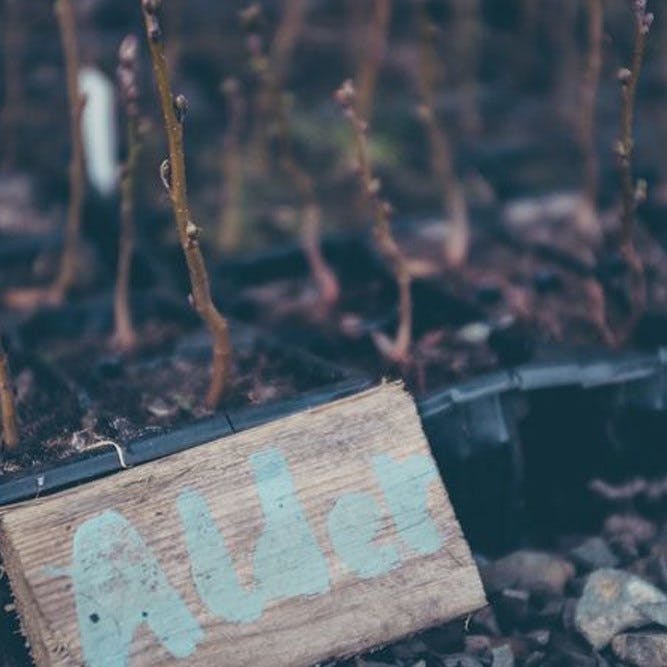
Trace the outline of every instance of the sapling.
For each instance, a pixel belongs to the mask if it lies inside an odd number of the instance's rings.
[[[366,119],[370,119],[373,111],[376,87],[379,70],[385,53],[392,12],[392,0],[371,0],[371,10],[372,14],[368,31],[366,46],[362,51],[362,57],[355,80],[355,86],[358,98],[357,106],[360,117]]]
[[[217,406],[226,387],[231,372],[232,352],[228,324],[212,301],[209,279],[199,241],[200,230],[192,220],[188,204],[183,135],[183,129],[187,108],[187,99],[182,95],[173,95],[165,53],[163,34],[158,16],[161,0],[142,0],[141,4],[151,57],[168,141],[169,157],[161,165],[160,174],[171,201],[178,234],[188,269],[192,291],[191,303],[211,333],[213,348],[213,366],[211,380],[205,401],[208,408],[212,409]]]
[[[265,173],[268,168],[268,146],[271,135],[271,120],[286,79],[295,47],[303,26],[305,14],[308,5],[307,0],[286,0],[285,8],[267,54],[254,59],[255,69],[259,79],[259,86],[255,101],[255,125],[250,144],[251,163],[258,173]],[[262,50],[259,27],[262,16],[261,6],[254,2],[241,15],[248,34],[249,51]]]
[[[70,136],[72,144],[69,167],[69,202],[63,249],[61,254],[58,272],[52,284],[43,288],[21,288],[8,292],[5,298],[9,306],[20,308],[33,308],[43,304],[60,305],[75,281],[80,244],[81,215],[85,189],[84,153],[81,129],[81,121],[85,100],[79,89],[79,77],[80,63],[76,31],[75,15],[71,0],[56,0],[55,9],[62,45],[64,52],[69,110]]]
[[[620,136],[616,144],[616,154],[618,158],[621,181],[622,211],[619,250],[629,270],[631,310],[627,331],[630,332],[643,313],[646,303],[646,287],[643,263],[635,247],[636,209],[637,202],[645,195],[645,183],[635,183],[633,171],[634,137],[634,119],[637,87],[643,62],[647,39],[653,20],[653,14],[647,11],[647,0],[631,0],[635,23],[633,56],[630,68],[619,69],[618,76],[622,96]]]
[[[242,202],[244,175],[244,159],[240,136],[244,120],[246,105],[241,90],[239,80],[230,77],[222,83],[222,91],[226,101],[227,115],[227,127],[223,139],[221,173],[222,177],[220,219],[218,238],[218,246],[221,251],[230,252],[238,249],[241,239],[241,230]]]
[[[478,134],[482,127],[482,119],[478,101],[479,95],[477,79],[481,49],[481,39],[483,30],[481,0],[449,0],[453,14],[449,39],[452,45],[450,52],[451,62],[457,64],[455,69],[462,102],[459,115],[459,122],[464,131],[472,135]]]
[[[138,103],[139,94],[138,83],[138,39],[133,35],[128,35],[122,42],[119,49],[118,58],[117,78],[126,117],[127,157],[121,169],[121,213],[116,282],[114,294],[114,330],[111,344],[123,351],[130,351],[137,345],[137,337],[133,324],[129,301],[129,287],[135,239],[134,206],[134,186],[137,163],[141,149],[139,108]]]
[[[0,412],[2,427],[2,439],[5,449],[10,451],[14,450],[18,447],[19,441],[17,421],[17,414],[15,402],[13,385],[7,355],[0,337]]]
[[[347,80],[336,93],[335,97],[351,127],[354,139],[358,162],[357,168],[362,191],[370,203],[373,213],[373,237],[379,251],[383,256],[395,278],[399,292],[399,321],[397,333],[393,341],[377,331],[374,336],[374,341],[380,352],[395,363],[406,363],[409,359],[412,336],[412,319],[411,276],[408,262],[392,234],[391,223],[393,212],[392,206],[382,198],[380,181],[375,177],[370,160],[368,134],[368,123],[361,117],[357,107],[357,97],[353,81]]]
[[[5,148],[4,167],[12,166],[16,158],[17,138],[17,132],[22,112],[25,106],[23,73],[22,68],[24,38],[23,33],[23,18],[22,13],[23,3],[19,0],[5,0],[4,60],[4,102],[0,119],[3,131]]]
[[[419,40],[416,79],[420,102],[418,114],[428,136],[432,168],[438,182],[442,203],[442,209],[447,225],[443,253],[446,265],[450,268],[457,268],[464,264],[467,259],[470,241],[470,232],[467,206],[462,188],[456,176],[451,146],[448,137],[438,122],[436,114],[436,85],[439,67],[434,41],[436,29],[431,20],[424,0],[412,0],[416,8],[419,27]]]
[[[278,117],[278,134],[281,168],[289,178],[297,191],[301,202],[301,245],[322,302],[325,307],[331,306],[338,300],[340,293],[339,283],[333,271],[324,258],[321,246],[322,210],[318,200],[313,179],[295,158],[291,143],[286,95],[283,93],[278,101],[277,113]]]
[[[265,121],[270,122],[274,129],[273,133],[277,146],[280,167],[293,185],[300,199],[301,237],[301,245],[323,305],[329,307],[338,300],[340,291],[337,278],[327,263],[321,251],[322,212],[317,196],[313,179],[299,163],[294,154],[292,144],[288,95],[283,88],[285,74],[283,62],[284,55],[278,57],[274,54],[284,54],[285,46],[277,48],[273,44],[269,55],[264,54],[260,39],[248,39],[247,44],[252,62],[262,75],[263,85],[270,93],[271,107],[266,109]],[[255,4],[255,20],[259,19],[261,8]],[[279,28],[275,40],[286,41]],[[292,11],[296,11],[297,5],[295,1]]]
[[[577,208],[575,221],[580,232],[587,237],[595,239],[601,232],[597,214],[597,208],[599,169],[595,138],[595,116],[602,62],[603,18],[602,0],[586,0],[588,20],[588,49],[584,74],[581,86],[579,136],[584,162],[583,169],[583,185],[581,199]]]

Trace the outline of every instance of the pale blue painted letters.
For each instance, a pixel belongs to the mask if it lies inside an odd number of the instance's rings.
[[[177,500],[192,566],[192,574],[198,591],[210,612],[229,621],[247,623],[258,618],[269,601],[284,598],[322,594],[329,590],[330,583],[327,562],[317,543],[302,506],[298,499],[292,478],[283,455],[277,449],[269,449],[250,456],[250,464],[255,476],[260,503],[265,517],[264,530],[258,539],[253,558],[255,585],[251,591],[240,587],[230,554],[202,496],[192,489],[185,489]]]
[[[362,578],[370,578],[387,573],[400,564],[399,553],[394,545],[377,545],[372,543],[380,527],[381,510],[371,494],[351,493],[343,496],[336,502],[328,517],[328,530],[332,544],[337,554],[350,570]]]
[[[423,455],[415,454],[402,461],[398,461],[386,454],[373,456],[373,467],[386,499],[387,504],[392,515],[399,535],[411,548],[423,555],[429,555],[439,550],[443,543],[443,539],[431,517],[428,508],[428,491],[432,482],[439,479],[439,475],[431,459]]]
[[[129,522],[120,513],[108,511],[81,524],[76,532],[73,543],[73,564],[69,572],[72,578],[83,653],[87,667],[126,667],[133,636],[140,625],[145,622],[157,636],[161,644],[175,657],[183,658],[191,655],[199,642],[203,641],[203,633],[196,619],[190,612],[176,590],[171,586],[152,552]]]

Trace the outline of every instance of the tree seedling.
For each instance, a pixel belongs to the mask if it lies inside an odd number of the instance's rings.
[[[437,179],[441,196],[442,210],[447,225],[443,253],[447,267],[454,269],[461,267],[467,260],[470,242],[470,229],[467,206],[462,188],[456,176],[451,146],[447,135],[438,122],[436,114],[436,85],[439,67],[434,41],[437,29],[431,20],[424,0],[412,0],[416,10],[419,27],[418,61],[415,75],[420,101],[418,114],[428,136],[432,169]]]
[[[241,13],[241,20],[248,36],[247,45],[251,55],[257,54],[251,61],[259,80],[259,87],[255,100],[253,133],[250,142],[250,164],[255,174],[265,174],[269,167],[269,148],[272,132],[272,121],[287,75],[296,43],[303,26],[305,13],[308,5],[307,0],[286,0],[285,9],[272,41],[268,54],[264,54],[261,42],[260,29],[263,22],[262,6],[255,2]]]
[[[637,87],[643,62],[647,39],[653,20],[653,14],[647,11],[647,0],[631,0],[635,24],[633,53],[630,68],[621,68],[618,73],[618,79],[621,89],[621,119],[620,136],[616,144],[615,151],[618,160],[621,183],[622,211],[619,244],[619,251],[628,268],[630,291],[630,315],[620,339],[624,340],[629,336],[646,308],[646,284],[643,264],[635,245],[637,203],[645,198],[645,182],[635,183],[633,172],[634,138],[634,119]]]
[[[42,305],[61,305],[68,291],[75,283],[81,238],[81,215],[85,189],[84,153],[81,129],[81,119],[86,99],[80,94],[78,79],[80,63],[76,31],[75,15],[71,0],[55,0],[55,10],[65,59],[71,140],[72,146],[69,167],[69,202],[63,249],[61,254],[58,272],[52,284],[48,287],[36,288],[21,288],[9,291],[5,296],[6,303],[11,307],[26,309],[32,309]]]
[[[135,348],[137,344],[137,337],[134,327],[129,302],[129,287],[133,254],[135,242],[134,195],[135,173],[141,148],[140,132],[138,75],[138,41],[135,35],[128,35],[120,45],[118,57],[117,79],[126,118],[127,157],[121,168],[121,213],[116,282],[114,294],[114,331],[112,337],[112,345],[125,353]]]
[[[282,54],[286,48],[273,45],[268,56],[264,55],[259,39],[248,39],[247,44],[250,51],[251,61],[255,63],[263,81],[262,87],[271,93],[270,115],[266,119],[275,128],[273,132],[278,154],[279,166],[297,192],[300,202],[300,235],[301,245],[322,304],[327,308],[334,304],[339,298],[340,290],[337,278],[323,256],[321,248],[322,211],[318,200],[314,182],[312,178],[296,159],[292,144],[290,117],[290,98],[281,85],[285,78],[281,63],[285,56],[278,57],[279,69],[275,71],[276,65],[271,64],[276,56],[271,57],[271,53]],[[280,28],[274,40],[287,41]]]
[[[580,201],[575,214],[575,222],[579,231],[587,238],[595,239],[599,237],[601,232],[597,210],[599,168],[595,137],[595,118],[602,61],[603,21],[603,11],[602,0],[587,0],[588,38],[588,49],[584,75],[582,80],[580,98],[579,139],[583,160],[583,186]]]
[[[374,176],[370,160],[368,136],[368,124],[360,115],[357,109],[357,96],[353,82],[349,79],[335,92],[335,97],[352,129],[358,161],[357,168],[361,189],[371,205],[373,213],[373,237],[379,251],[387,263],[397,284],[399,292],[399,321],[397,333],[393,341],[379,331],[374,333],[374,341],[380,352],[393,362],[404,364],[408,362],[412,340],[412,309],[411,286],[412,279],[408,262],[393,236],[391,226],[393,211],[392,206],[381,197],[381,182]]]
[[[385,53],[392,13],[392,0],[371,0],[371,16],[366,39],[367,47],[362,50],[362,57],[355,80],[355,86],[358,98],[357,106],[360,117],[368,120],[372,117],[378,73]]]
[[[23,19],[22,11],[25,5],[19,0],[5,0],[5,19],[4,42],[5,46],[4,63],[4,103],[0,117],[0,124],[3,130],[4,142],[4,152],[3,167],[12,167],[16,158],[18,131],[25,103],[25,95],[24,80],[22,74],[22,66],[24,46]]]
[[[2,426],[2,440],[5,450],[10,451],[15,451],[19,443],[19,439],[17,421],[17,412],[15,403],[14,390],[7,356],[0,336],[0,414]]]
[[[222,144],[221,176],[222,175],[220,218],[218,237],[218,249],[224,252],[232,252],[238,249],[241,242],[242,216],[242,204],[244,177],[244,157],[241,142],[241,136],[246,108],[246,104],[241,89],[239,81],[233,78],[228,78],[223,83],[221,87],[226,102],[227,116],[227,125]]]
[[[191,303],[211,333],[213,348],[213,366],[211,380],[205,401],[207,407],[212,410],[217,406],[225,389],[231,373],[232,353],[228,323],[215,306],[212,299],[209,279],[199,241],[200,230],[192,220],[188,204],[183,135],[183,131],[187,108],[187,99],[181,94],[175,96],[172,92],[170,78],[165,54],[164,39],[158,15],[161,0],[141,0],[141,4],[149,47],[168,141],[169,157],[162,164],[160,170],[161,179],[170,197],[179,238],[185,257],[191,284]]]

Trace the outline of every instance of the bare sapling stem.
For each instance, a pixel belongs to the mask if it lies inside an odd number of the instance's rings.
[[[220,219],[218,238],[218,249],[224,252],[233,252],[239,248],[241,241],[242,219],[242,204],[244,177],[244,159],[241,141],[241,135],[246,110],[246,106],[238,80],[231,78],[223,82],[222,89],[226,102],[228,120],[222,147],[221,173],[222,177],[221,194]]]
[[[306,10],[308,6],[307,0],[285,0],[284,11],[271,43],[268,53],[252,59],[259,78],[259,86],[255,100],[255,124],[250,143],[251,162],[257,173],[265,173],[268,169],[269,160],[268,155],[271,136],[271,120],[286,79],[296,44],[303,27]],[[259,26],[263,23],[261,6],[255,2],[242,13],[242,20],[248,34],[250,52],[262,50]]]
[[[127,147],[127,157],[121,168],[121,180],[120,184],[121,198],[121,213],[116,282],[114,294],[114,331],[112,337],[112,345],[125,353],[135,349],[138,341],[133,322],[129,301],[129,293],[132,259],[135,243],[134,200],[135,174],[141,147],[139,128],[138,49],[138,41],[135,35],[128,35],[122,42],[119,49],[119,62],[117,72],[118,84],[126,116]]]
[[[595,137],[595,122],[600,76],[602,65],[603,20],[604,16],[602,0],[586,0],[588,20],[588,48],[585,69],[581,86],[579,136],[583,160],[583,186],[581,200],[577,209],[575,221],[580,232],[587,238],[597,239],[600,235],[601,231],[597,213],[597,206],[599,183],[599,165]]]
[[[643,263],[636,249],[635,243],[636,221],[636,208],[638,201],[644,194],[644,187],[635,183],[633,172],[634,138],[634,122],[637,87],[643,62],[647,39],[653,20],[653,14],[647,11],[647,0],[632,0],[635,23],[634,45],[631,65],[629,69],[623,68],[617,73],[622,95],[620,136],[616,146],[621,181],[622,211],[619,250],[629,269],[631,312],[625,336],[629,335],[645,310],[646,304],[646,287]]]
[[[55,10],[64,54],[69,112],[71,151],[69,166],[69,200],[63,247],[57,274],[52,284],[45,288],[21,288],[10,291],[4,298],[10,307],[30,309],[43,305],[61,305],[68,291],[75,284],[81,239],[81,223],[82,209],[85,192],[84,152],[81,128],[81,119],[86,99],[81,95],[78,82],[80,63],[76,31],[75,13],[70,0],[55,0]]]
[[[470,242],[470,228],[467,205],[462,187],[456,176],[452,149],[448,136],[438,122],[436,111],[436,88],[439,68],[435,44],[436,29],[429,16],[424,0],[413,0],[416,7],[419,26],[419,39],[417,71],[415,75],[420,99],[418,114],[428,136],[432,169],[438,182],[446,228],[445,240],[443,246],[443,254],[447,268],[457,269],[467,261]]]
[[[8,359],[1,338],[0,340],[0,407],[2,427],[2,440],[5,450],[14,451],[17,449],[19,443],[17,410],[16,409],[13,384],[10,371]]]
[[[381,183],[373,174],[369,153],[368,124],[357,111],[357,98],[353,82],[348,79],[334,95],[351,127],[354,139],[358,162],[357,168],[362,191],[369,201],[373,212],[373,236],[379,251],[383,256],[395,278],[399,292],[399,319],[398,330],[393,341],[378,332],[374,335],[374,341],[380,352],[394,362],[403,364],[408,362],[412,340],[412,319],[411,276],[408,262],[392,234],[391,223],[393,212],[392,206],[381,197]]]
[[[185,257],[191,284],[191,303],[211,333],[213,348],[213,367],[210,385],[205,401],[207,407],[212,410],[218,405],[228,382],[231,370],[232,354],[228,323],[217,309],[212,300],[209,279],[199,241],[200,230],[192,220],[188,206],[185,161],[183,142],[183,129],[187,108],[187,101],[183,95],[173,96],[166,59],[163,35],[157,13],[161,4],[160,0],[142,0],[142,8],[150,52],[165,125],[169,149],[169,158],[162,163],[160,172],[163,183],[170,196],[179,238]]]
[[[340,287],[335,274],[324,258],[321,245],[322,210],[318,200],[313,179],[301,166],[295,158],[291,143],[289,120],[289,112],[287,108],[287,95],[282,93],[278,102],[277,115],[280,156],[280,166],[293,184],[299,196],[301,204],[301,245],[313,279],[317,287],[322,304],[327,308],[336,303],[340,295]]]
[[[358,99],[357,107],[361,118],[371,119],[373,111],[378,74],[385,54],[392,13],[392,0],[371,0],[372,13],[367,40],[367,46],[362,51],[362,58],[355,81]]]
[[[4,57],[4,103],[0,120],[2,125],[5,146],[4,167],[12,167],[16,159],[17,141],[17,133],[19,126],[22,112],[25,106],[22,64],[24,39],[22,10],[23,4],[20,0],[6,0],[5,4]]]
[[[80,243],[81,214],[85,190],[84,155],[81,127],[81,119],[86,99],[80,94],[78,80],[80,63],[76,33],[75,16],[71,0],[56,0],[56,9],[65,55],[67,79],[67,85],[70,113],[70,132],[72,143],[72,149],[69,168],[70,189],[69,206],[64,248],[61,258],[60,271],[53,288],[58,302],[62,302],[67,290],[73,285],[76,275],[76,267]]]
[[[451,52],[451,61],[456,63],[457,77],[462,96],[462,103],[459,114],[459,122],[463,130],[470,135],[478,135],[482,128],[482,118],[479,105],[479,90],[477,81],[481,40],[483,28],[480,0],[450,0],[454,14],[454,20],[452,24],[452,36],[453,48]]]

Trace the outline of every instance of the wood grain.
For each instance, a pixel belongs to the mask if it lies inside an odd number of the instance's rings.
[[[142,665],[171,664],[270,667],[310,665],[330,657],[349,656],[470,612],[486,604],[478,574],[439,476],[425,487],[425,523],[432,524],[441,540],[435,551],[413,539],[427,525],[401,525],[401,505],[412,501],[396,488],[381,484],[379,461],[398,469],[412,461],[433,463],[413,401],[399,384],[386,384],[355,396],[270,423],[51,497],[7,509],[0,516],[0,549],[37,665]],[[94,525],[111,510],[128,522],[154,554],[168,582],[203,631],[195,650],[179,660],[173,656],[146,621],[137,624],[126,661],[122,655],[89,658],[82,647],[82,629],[89,617],[79,618],[83,605],[101,603],[92,620],[111,614],[125,622],[107,599],[77,601],[76,562],[86,526]],[[257,470],[248,465],[269,451],[286,463],[298,499],[317,548],[321,551],[329,582],[324,591],[288,597],[266,597],[260,616],[252,618],[238,607],[233,610],[244,617],[233,621],[210,609],[194,583],[193,548],[187,541],[180,511],[185,492],[203,499],[233,561],[234,571],[245,593],[268,583],[275,573],[274,591],[285,585],[280,576],[296,577],[282,551],[273,558],[259,558],[271,546],[261,539],[269,523],[264,491],[275,491],[275,479],[262,488]],[[379,508],[377,530],[362,548],[393,550],[400,560],[388,572],[360,574],[349,565],[367,524],[360,523],[347,534],[339,526],[364,517],[366,512],[339,512],[337,533],[332,530],[332,511],[342,497]],[[96,590],[109,590],[127,570],[126,562]],[[199,555],[218,565],[222,556],[199,550]],[[291,528],[275,536],[284,551]],[[119,560],[133,557],[130,549],[119,549]],[[315,577],[309,565],[303,569],[302,578]],[[375,560],[362,560],[361,567],[374,566]],[[296,584],[316,587],[316,582],[301,581]],[[310,544],[295,532],[298,544]],[[102,578],[106,564],[94,570]],[[264,579],[256,580],[261,566]]]

